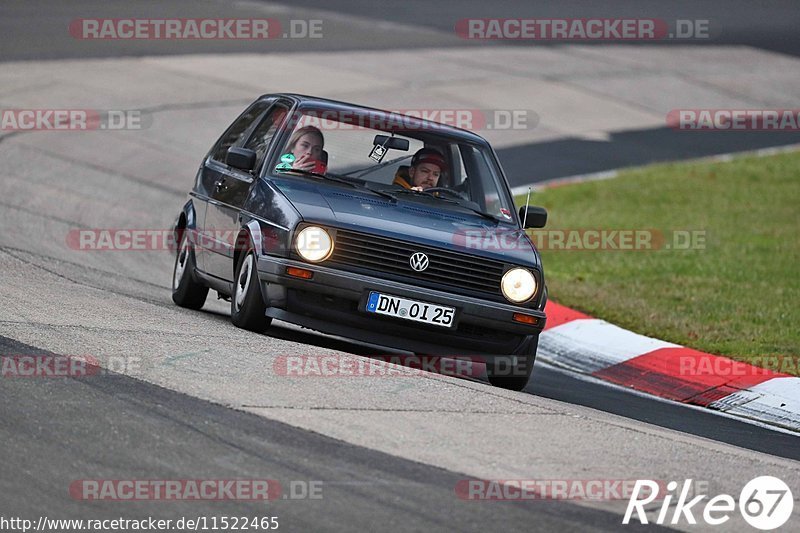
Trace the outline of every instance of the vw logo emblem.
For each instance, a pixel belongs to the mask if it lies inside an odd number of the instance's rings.
[[[421,252],[415,252],[410,258],[409,262],[412,269],[418,272],[421,272],[427,269],[429,265],[429,259],[427,255]]]

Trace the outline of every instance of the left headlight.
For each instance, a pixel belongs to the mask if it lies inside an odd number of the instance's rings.
[[[523,303],[531,299],[536,292],[537,287],[537,283],[533,274],[526,269],[517,267],[511,269],[504,274],[501,281],[501,289],[504,296],[513,303]]]
[[[323,261],[329,257],[333,251],[334,245],[333,241],[329,233],[323,228],[316,226],[309,226],[299,231],[295,240],[295,246],[297,251],[300,255],[304,259],[310,262],[319,262]]]

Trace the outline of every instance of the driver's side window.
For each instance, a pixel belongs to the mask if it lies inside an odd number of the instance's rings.
[[[224,164],[226,159],[227,152],[230,147],[239,144],[243,139],[255,119],[267,110],[272,102],[257,102],[242,114],[228,129],[218,142],[211,155],[211,158]]]
[[[287,107],[277,104],[270,110],[251,134],[244,147],[256,152],[256,156],[255,175],[259,174],[269,147],[279,127],[289,112]]]

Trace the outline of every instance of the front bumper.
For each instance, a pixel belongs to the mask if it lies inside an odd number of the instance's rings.
[[[414,352],[435,355],[470,355],[481,356],[523,354],[531,342],[531,336],[538,336],[545,324],[545,314],[541,311],[421,287],[288,259],[262,255],[258,261],[258,273],[267,306],[267,316],[327,333]],[[456,317],[452,328],[443,328],[365,312],[366,299],[370,290],[456,308]],[[300,268],[314,272],[312,279],[301,279],[285,274],[288,267]],[[521,324],[512,320],[513,313],[522,313],[536,317],[539,322],[535,325]]]

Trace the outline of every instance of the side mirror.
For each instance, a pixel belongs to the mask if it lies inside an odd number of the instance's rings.
[[[252,172],[255,167],[256,161],[256,151],[244,148],[232,147],[228,149],[226,157],[226,164],[234,168],[247,172]]]
[[[396,137],[391,137],[384,135],[376,135],[373,141],[373,145],[381,145],[385,147],[385,148],[403,151],[409,151],[409,140]]]
[[[533,228],[541,228],[545,227],[547,220],[547,212],[545,208],[536,206],[522,206],[519,211],[519,216],[521,221],[524,221],[524,229]],[[527,208],[527,217],[525,216]]]

